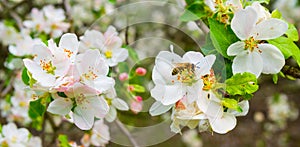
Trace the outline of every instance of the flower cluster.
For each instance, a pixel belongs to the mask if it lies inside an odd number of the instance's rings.
[[[76,35],[68,33],[63,35],[60,40],[58,46],[53,40],[49,40],[47,45],[41,43],[33,46],[34,51],[31,59],[29,58],[23,60],[31,78],[30,84],[32,88],[38,91],[43,91],[51,93],[54,100],[49,104],[48,111],[52,113],[64,116],[69,114],[72,110],[72,117],[75,124],[80,128],[84,130],[90,129],[94,122],[94,117],[99,118],[108,118],[108,120],[113,121],[117,115],[114,106],[120,110],[128,110],[127,104],[121,99],[116,97],[114,90],[114,86],[115,82],[113,78],[108,77],[109,65],[116,65],[118,62],[123,61],[127,58],[127,50],[120,48],[122,41],[117,35],[116,31],[113,27],[109,27],[107,32],[103,35],[99,32],[94,30],[85,32],[85,36],[81,37],[81,41],[78,40]],[[94,40],[95,36],[89,36],[91,32],[101,36],[103,40]],[[121,60],[117,54],[121,52],[124,53]],[[99,45],[97,46],[88,46],[88,44]],[[104,56],[109,53],[111,58]],[[83,52],[78,53],[79,50]],[[112,107],[108,108],[110,104]]]
[[[177,133],[181,131],[180,126],[187,126],[191,128],[198,127],[207,130],[209,125],[215,132],[222,134],[226,133],[234,128],[236,124],[236,116],[246,115],[249,107],[248,101],[243,101],[238,104],[242,108],[242,113],[232,109],[224,109],[223,98],[220,94],[215,91],[214,87],[216,83],[215,77],[212,70],[212,66],[215,61],[215,55],[209,55],[205,57],[201,54],[202,53],[190,51],[186,53],[181,57],[173,52],[162,51],[156,56],[155,65],[153,69],[152,78],[155,86],[151,91],[151,95],[156,101],[150,109],[150,115],[158,115],[163,113],[172,108],[172,119],[171,130]]]
[[[31,19],[23,22],[25,27],[32,30],[34,32],[50,34],[50,36],[54,37],[55,38],[60,37],[62,33],[67,31],[70,26],[70,24],[63,21],[67,18],[66,17],[64,13],[64,10],[59,8],[57,10],[53,5],[49,5],[44,7],[43,8],[42,10],[38,10],[37,8],[32,9],[30,16]]]
[[[2,131],[0,135],[0,146],[4,147],[8,146],[9,147],[32,147],[30,146],[42,147],[42,143],[40,138],[38,137],[32,136],[28,130],[24,128],[22,128],[18,129],[16,125],[14,123],[11,123],[7,124],[2,127]]]

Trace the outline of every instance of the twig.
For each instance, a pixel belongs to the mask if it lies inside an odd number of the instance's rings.
[[[203,32],[206,36],[208,34],[210,30],[206,24],[201,20],[197,20],[199,21],[196,21],[196,23]]]
[[[128,138],[134,147],[139,147],[138,143],[137,143],[130,133],[125,126],[121,123],[119,119],[116,119],[115,122],[117,125],[121,130]]]
[[[14,80],[14,78],[11,78],[9,83],[7,87],[6,85],[6,88],[1,92],[0,97],[4,97],[8,92],[10,92],[13,87],[12,84]]]

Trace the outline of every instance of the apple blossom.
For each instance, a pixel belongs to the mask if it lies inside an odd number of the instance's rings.
[[[248,8],[239,11],[235,13],[231,23],[231,27],[234,32],[241,41],[236,42],[228,47],[227,54],[230,56],[236,56],[233,61],[232,70],[234,74],[238,73],[249,72],[255,74],[258,78],[261,73],[270,74],[275,74],[279,72],[285,63],[284,56],[278,48],[273,45],[262,42],[262,40],[267,40],[276,38],[282,35],[287,31],[288,25],[283,21],[275,18],[271,18],[258,22],[258,15],[253,7],[246,7]]]
[[[48,88],[48,90],[52,90],[52,89],[56,84],[60,78],[64,77],[68,72],[71,66],[71,63],[75,61],[75,56],[77,53],[79,43],[75,34],[64,34],[61,38],[58,48],[52,39],[48,41],[48,47],[44,44],[39,44],[34,46],[33,59],[23,59],[25,66],[32,75],[32,76],[37,82],[37,83],[44,87]]]
[[[54,114],[58,114],[64,116],[68,114],[74,106],[75,104],[75,107],[73,111],[73,119],[76,126],[83,130],[87,130],[91,129],[94,123],[94,117],[99,118],[104,118],[107,113],[108,113],[109,109],[109,107],[107,103],[102,97],[98,96],[98,93],[93,89],[82,84],[78,83],[75,83],[72,88],[65,92],[67,98],[64,98],[60,97],[55,99],[50,103],[48,109],[46,110]]]
[[[185,96],[186,96],[188,101],[191,102],[195,101],[199,97],[198,93],[203,85],[203,81],[199,78],[204,75],[208,74],[215,60],[215,55],[210,55],[205,57],[200,53],[194,52],[192,51],[188,52],[182,57],[172,52],[165,51],[161,51],[157,56],[155,60],[155,65],[153,69],[152,75],[152,79],[155,85],[155,86],[151,91],[151,95],[155,100],[160,102],[164,105],[168,105],[175,104],[179,100]],[[198,64],[200,67],[199,69]]]
[[[80,77],[80,82],[81,82],[87,85],[92,88],[96,89],[98,93],[101,93],[113,87],[115,83],[114,79],[110,78],[112,77],[107,77],[108,71],[109,73],[109,68],[108,66],[97,50],[89,50],[84,53],[83,53],[81,58],[76,64],[77,69]]]
[[[106,32],[103,35],[101,32],[93,30],[89,31],[89,30],[85,32],[84,36],[80,36],[81,41],[80,48],[80,52],[84,52],[89,49],[97,49],[100,51],[106,62],[109,66],[116,66],[118,63],[126,60],[128,56],[128,52],[126,49],[122,48],[122,40],[119,36],[118,38],[118,33],[114,27],[113,26],[109,26]]]
[[[1,42],[5,45],[8,45],[16,43],[16,39],[17,40],[21,38],[21,35],[17,32],[15,28],[11,26],[7,26],[2,22],[0,22],[0,38]]]
[[[16,41],[15,45],[10,45],[9,48],[8,47],[10,53],[16,56],[20,56],[31,55],[33,54],[33,46],[37,44],[40,44],[41,42],[42,41],[38,38],[32,38],[28,35],[26,34],[22,34],[22,37],[17,41]]]

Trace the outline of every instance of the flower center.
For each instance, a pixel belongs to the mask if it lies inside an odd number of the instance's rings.
[[[108,50],[104,52],[105,57],[109,59],[110,57],[111,59],[113,54],[111,50]]]
[[[98,77],[93,71],[89,70],[89,72],[82,74],[83,77],[88,80],[93,80],[97,78]]]
[[[85,96],[81,93],[76,97],[76,103],[77,105],[81,105],[85,102],[88,102]],[[83,107],[82,106],[82,108],[83,108]],[[86,107],[86,109],[87,109],[87,108]]]
[[[253,38],[255,37],[250,37],[249,39],[244,41],[245,43],[245,49],[249,49],[252,53],[254,49],[257,48],[258,48],[258,43],[260,43]]]
[[[44,60],[40,60],[40,64],[43,70],[46,71],[48,72],[46,73],[53,74],[54,76],[54,72],[56,68],[56,67],[53,66],[51,61],[46,62],[45,58]]]

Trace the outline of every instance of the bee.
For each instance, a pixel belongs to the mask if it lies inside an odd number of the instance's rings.
[[[180,74],[184,71],[186,71],[191,74],[193,74],[195,72],[195,68],[196,68],[195,64],[189,63],[177,63],[175,67],[174,69],[173,67],[172,74],[173,76],[179,74]]]

